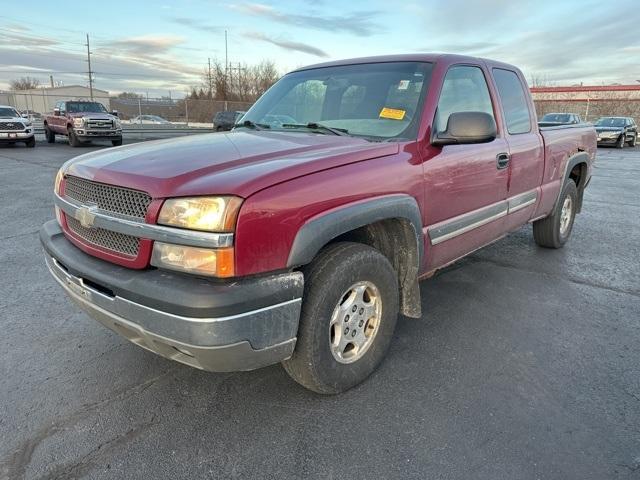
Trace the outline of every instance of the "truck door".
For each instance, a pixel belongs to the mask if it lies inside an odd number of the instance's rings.
[[[525,90],[525,85],[520,76],[514,71],[495,67],[492,71],[502,110],[505,128],[505,137],[508,143],[510,159],[508,169],[509,177],[507,195],[509,209],[506,224],[507,230],[516,229],[530,220],[535,211],[536,205],[541,193],[540,188],[544,171],[544,149],[542,139],[536,127],[535,118],[529,101],[530,97]]]
[[[508,172],[508,147],[498,125],[497,139],[486,143],[451,145],[430,148],[428,158],[424,158],[425,192],[425,204],[423,208],[424,224],[428,229],[424,239],[428,271],[438,268],[496,239],[504,234]],[[432,128],[436,132],[445,131],[450,114],[456,112],[485,112],[496,118],[487,82],[488,71],[478,65],[454,65],[449,67],[444,77]]]

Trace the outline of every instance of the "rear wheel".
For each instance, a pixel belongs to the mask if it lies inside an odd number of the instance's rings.
[[[533,223],[533,232],[536,243],[540,246],[548,248],[559,248],[563,246],[569,238],[572,230],[576,212],[578,194],[576,185],[573,180],[568,179],[563,187],[559,201],[553,213],[549,216]]]
[[[31,148],[35,147],[36,143],[35,137],[32,137],[26,141],[25,142],[26,147]]]
[[[283,362],[284,368],[293,379],[305,387],[318,393],[333,394],[342,392],[364,381],[382,361],[389,347],[398,316],[398,292],[397,275],[387,258],[375,249],[366,245],[345,242],[331,245],[322,251],[305,272],[305,290],[296,348],[291,358]]]
[[[45,125],[45,133],[46,139],[48,143],[55,143],[55,133],[47,126],[49,125]]]
[[[81,143],[76,135],[74,130],[70,127],[68,130],[68,138],[69,144],[73,147],[78,147],[82,144]]]

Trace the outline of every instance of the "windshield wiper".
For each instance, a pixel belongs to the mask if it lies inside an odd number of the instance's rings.
[[[250,128],[256,130],[270,129],[270,125],[266,124],[264,124],[256,123],[250,120],[246,120],[242,122],[237,124],[234,124],[234,128],[243,127]]]
[[[342,136],[349,136],[349,133],[347,129],[330,127],[316,122],[311,122],[306,124],[282,124],[281,126],[284,128],[306,128],[330,133],[335,135]]]

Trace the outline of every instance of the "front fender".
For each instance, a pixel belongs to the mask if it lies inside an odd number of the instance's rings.
[[[415,234],[417,250],[419,254],[419,265],[422,265],[424,254],[424,244],[422,238],[422,226],[420,210],[416,201],[413,197],[405,194],[395,194],[385,196],[365,199],[339,207],[310,219],[300,228],[296,235],[288,257],[287,266],[291,267],[310,263],[323,246],[343,234],[356,229],[382,220],[398,218],[408,220],[413,228]]]

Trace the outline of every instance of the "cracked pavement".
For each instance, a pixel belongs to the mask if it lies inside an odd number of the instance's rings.
[[[424,319],[401,319],[386,363],[365,383],[341,396],[320,397],[293,383],[279,366],[246,373],[210,374],[162,359],[128,342],[97,324],[70,303],[47,272],[38,242],[37,228],[53,216],[52,187],[56,169],[67,159],[98,147],[73,149],[66,145],[39,143],[35,149],[0,147],[0,243],[4,257],[0,264],[2,346],[0,354],[0,479],[130,478],[284,478],[611,479],[640,479],[640,149],[599,149],[595,172],[569,244],[559,251],[536,248],[529,225],[462,260],[422,284]]]

